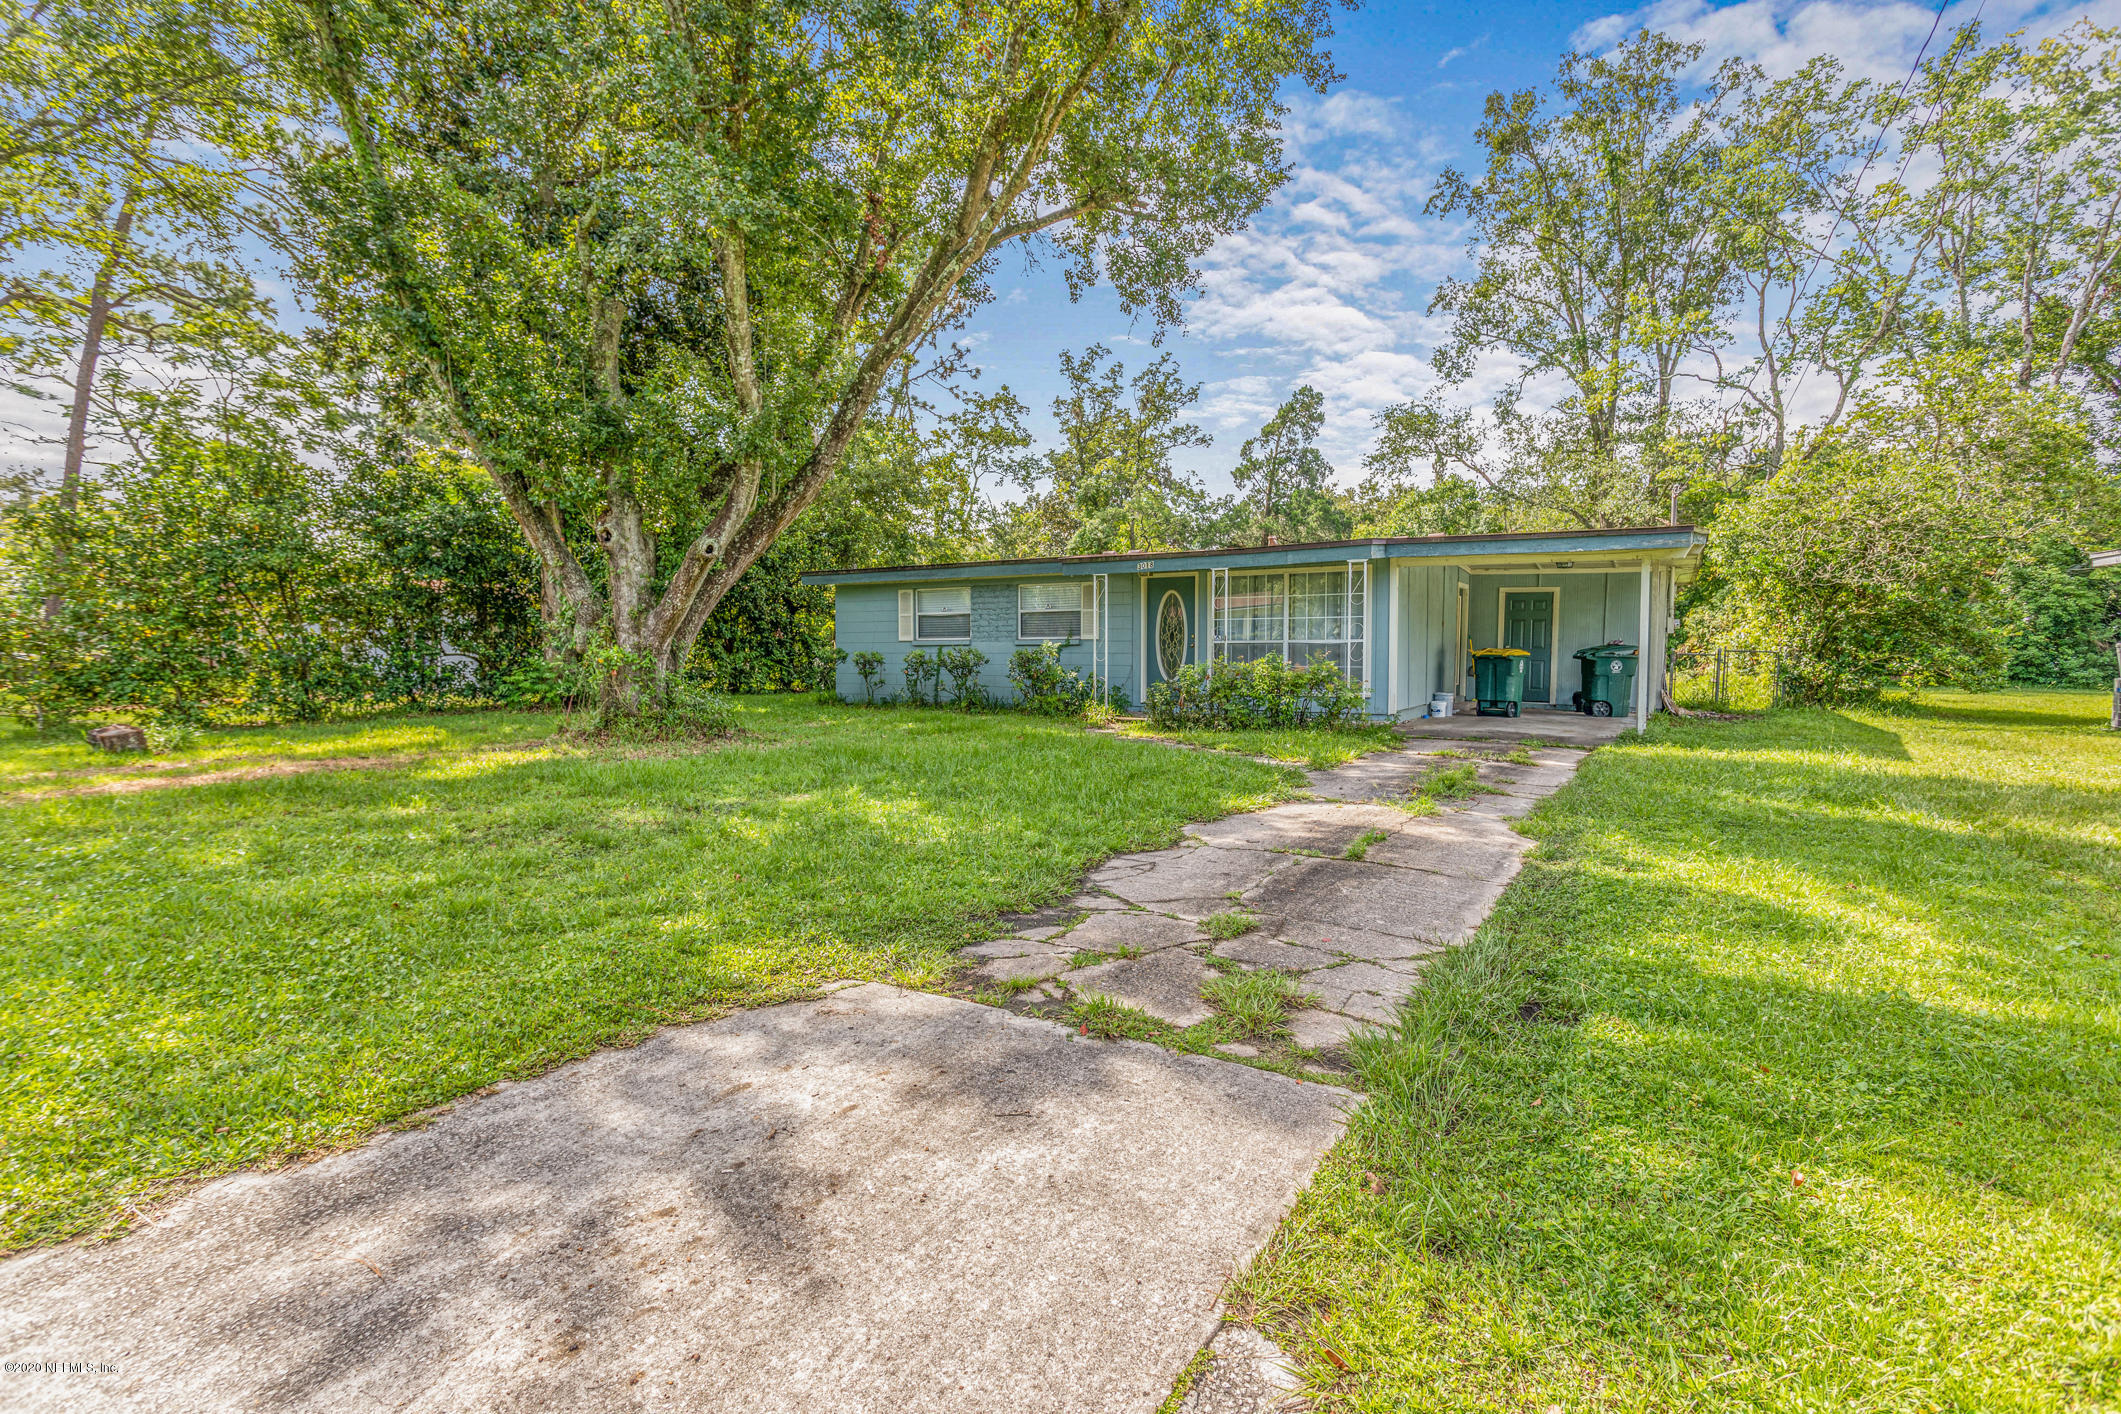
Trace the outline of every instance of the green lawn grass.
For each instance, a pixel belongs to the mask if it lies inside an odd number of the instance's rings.
[[[340,723],[209,729],[181,748],[154,755],[131,753],[108,755],[88,749],[79,731],[34,733],[0,728],[0,801],[104,786],[118,781],[173,778],[249,767],[427,755],[471,749],[515,747],[550,737],[561,719],[554,713],[488,711],[445,714],[400,715]]]
[[[1365,725],[1327,730],[1315,728],[1225,730],[1198,728],[1160,728],[1138,720],[1120,723],[1120,734],[1147,739],[1163,740],[1269,759],[1316,769],[1329,769],[1375,751],[1399,745],[1400,737],[1390,725]]]
[[[1929,694],[1899,710],[1786,712],[1733,723],[1660,723],[1646,738],[1604,748],[1524,826],[1542,845],[1479,939],[1434,963],[1396,1032],[1358,1050],[1369,1102],[1238,1294],[1292,1343],[1331,1409],[1382,1410],[2116,1410],[2121,1404],[2121,739],[2106,731],[2103,694],[1996,695]]]
[[[1183,822],[1261,806],[1301,785],[1296,774],[1232,756],[1178,751],[1019,715],[848,708],[764,697],[737,701],[744,737],[704,748],[590,748],[549,739],[555,718],[495,713],[213,734],[182,757],[251,764],[326,756],[421,756],[408,764],[0,804],[10,886],[0,896],[0,1246],[59,1238],[114,1221],[130,1201],[191,1178],[355,1139],[384,1122],[680,1020],[788,998],[835,976],[934,981],[985,916],[1042,903],[1073,887],[1086,864],[1113,851],[1169,844]],[[103,767],[83,746],[17,734],[0,739],[0,780]]]

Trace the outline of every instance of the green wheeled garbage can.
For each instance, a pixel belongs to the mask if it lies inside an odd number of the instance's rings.
[[[1473,655],[1475,695],[1478,715],[1520,716],[1523,696],[1526,661],[1529,655],[1525,650],[1510,648],[1477,649]]]
[[[1574,703],[1578,710],[1588,715],[1606,717],[1626,714],[1632,700],[1632,686],[1637,673],[1639,654],[1635,646],[1616,641],[1606,644],[1580,649],[1573,656],[1581,663],[1582,689],[1574,695]]]

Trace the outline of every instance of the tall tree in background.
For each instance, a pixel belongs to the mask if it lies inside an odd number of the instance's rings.
[[[1068,388],[1051,404],[1061,442],[1028,472],[1025,502],[1011,511],[1000,533],[1005,546],[1017,554],[1075,554],[1139,550],[1190,544],[1213,507],[1196,477],[1172,462],[1180,448],[1209,446],[1212,440],[1199,426],[1181,420],[1199,396],[1199,385],[1185,383],[1171,354],[1162,354],[1130,379],[1123,364],[1103,344],[1093,344],[1079,355],[1063,350],[1059,363]]]
[[[249,72],[252,32],[231,6],[151,0],[101,0],[29,7],[0,2],[0,268],[0,348],[17,391],[67,404],[48,573],[62,580],[70,550],[69,518],[79,501],[92,438],[93,403],[116,344],[138,346],[156,333],[182,341],[203,320],[249,320],[257,307],[248,280],[228,262],[243,182],[239,154],[256,151],[278,113],[258,98]],[[56,593],[44,606],[48,617],[62,608]]]
[[[1238,7],[1192,0],[980,6],[676,3],[657,9],[482,0],[444,15],[341,0],[308,0],[284,54],[329,108],[344,140],[313,134],[290,173],[313,215],[315,248],[306,271],[346,349],[398,369],[404,399],[434,408],[455,442],[488,470],[567,600],[582,646],[601,639],[618,650],[605,705],[636,712],[678,665],[721,597],[839,472],[872,406],[900,363],[988,295],[985,276],[998,249],[1034,239],[1059,248],[1072,285],[1109,278],[1124,305],[1175,322],[1195,256],[1262,205],[1284,178],[1279,133],[1282,84],[1327,84],[1325,0],[1276,0]],[[588,525],[602,564],[578,560],[574,528]]]
[[[1700,334],[1720,321],[1737,253],[1714,216],[1724,112],[1758,74],[1731,62],[1697,95],[1681,82],[1704,51],[1644,30],[1605,55],[1565,53],[1551,95],[1535,89],[1489,95],[1476,136],[1487,158],[1477,175],[1446,169],[1426,206],[1430,215],[1463,218],[1477,265],[1472,279],[1444,281],[1430,307],[1451,318],[1451,331],[1433,360],[1447,386],[1471,380],[1483,359],[1508,359],[1508,379],[1490,407],[1481,411],[1435,396],[1390,410],[1383,429],[1404,460],[1429,460],[1525,498],[1580,480],[1589,492],[1559,496],[1555,510],[1586,526],[1640,520],[1654,498],[1665,427],[1677,397],[1682,366]],[[1520,408],[1529,384],[1558,382],[1565,391],[1551,415],[1533,415]],[[1500,439],[1509,442],[1499,466],[1480,454]]]
[[[1254,543],[1331,539],[1347,535],[1352,519],[1335,496],[1330,485],[1333,469],[1315,444],[1324,424],[1323,397],[1315,388],[1301,385],[1254,436],[1244,443],[1232,477],[1244,501]]]

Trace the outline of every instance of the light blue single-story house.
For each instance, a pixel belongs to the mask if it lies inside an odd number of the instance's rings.
[[[1578,679],[1575,650],[1619,640],[1643,647],[1642,662],[1662,668],[1676,590],[1697,571],[1705,537],[1689,525],[1627,529],[1365,539],[1256,547],[1091,555],[809,572],[802,581],[835,589],[835,643],[849,654],[836,682],[842,698],[861,701],[864,687],[850,659],[862,651],[882,653],[887,684],[896,690],[906,653],[970,645],[988,655],[982,685],[1006,699],[1008,659],[1019,646],[1060,642],[1064,664],[1103,678],[1135,704],[1187,664],[1279,654],[1299,664],[1323,655],[1364,684],[1374,720],[1422,717],[1436,693],[1468,696],[1471,649],[1511,646],[1527,650],[1526,709],[1569,708]],[[1631,713],[1645,726],[1660,674],[1646,667],[1639,676]]]

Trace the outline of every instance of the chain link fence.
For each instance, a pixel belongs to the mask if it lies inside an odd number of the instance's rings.
[[[1784,697],[1781,655],[1772,650],[1714,648],[1670,651],[1666,669],[1669,694],[1674,705],[1689,710],[1758,711],[1780,706]]]

